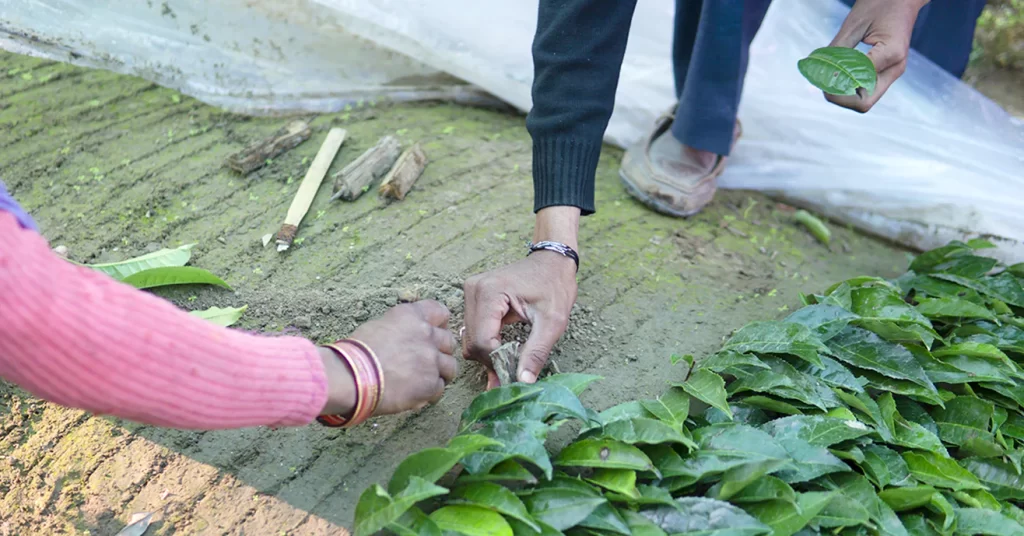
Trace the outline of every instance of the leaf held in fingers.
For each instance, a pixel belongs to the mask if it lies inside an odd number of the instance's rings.
[[[823,47],[813,51],[808,57],[798,61],[798,68],[801,74],[813,85],[826,93],[834,95],[855,95],[857,89],[864,88],[869,95],[874,92],[877,81],[877,74],[874,64],[867,55],[853,48],[839,47]]]
[[[236,323],[241,317],[247,309],[247,305],[243,305],[242,307],[234,308],[211,307],[205,310],[193,311],[189,313],[193,316],[199,317],[217,325],[224,327],[228,327]]]
[[[230,286],[214,274],[204,269],[186,266],[153,268],[137,272],[121,280],[121,281],[138,289],[146,289],[167,286],[187,284],[205,284],[219,286],[230,290]]]
[[[725,389],[724,380],[717,374],[708,370],[698,369],[692,373],[685,383],[676,385],[692,396],[723,412],[732,417],[732,413],[727,400],[728,395]]]
[[[503,515],[519,520],[534,530],[538,532],[542,529],[532,520],[524,504],[512,491],[500,485],[488,482],[478,482],[454,490],[451,495],[455,499],[493,510]]]
[[[165,267],[178,267],[186,265],[191,256],[191,250],[196,244],[188,244],[177,248],[160,250],[127,260],[111,263],[92,264],[87,266],[102,272],[118,280],[122,280],[136,273],[149,269]]]
[[[513,536],[512,529],[501,515],[489,509],[470,505],[451,505],[440,508],[429,515],[430,519],[443,531],[469,536]]]

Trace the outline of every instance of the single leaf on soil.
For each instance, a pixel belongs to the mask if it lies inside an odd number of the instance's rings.
[[[585,437],[593,437],[617,440],[627,444],[647,444],[674,443],[684,445],[692,450],[698,448],[693,440],[678,429],[662,421],[644,418],[635,418],[628,420],[620,420],[589,431]]]
[[[561,373],[548,376],[536,382],[540,384],[554,383],[567,388],[577,396],[581,395],[584,390],[592,383],[603,379],[601,376],[578,373]]]
[[[818,357],[818,352],[829,353],[828,349],[809,328],[801,324],[774,321],[752,322],[737,331],[725,344],[722,349],[724,351],[768,353],[793,355],[820,367],[821,363]]]
[[[560,466],[605,468],[614,469],[626,469],[644,471],[651,471],[655,469],[652,461],[639,449],[631,445],[610,439],[584,439],[573,443],[564,448],[556,459],[555,464]]]
[[[448,531],[467,536],[514,536],[510,526],[501,515],[489,509],[471,505],[449,505],[432,512],[428,517],[443,531]]]
[[[766,476],[755,481],[730,497],[729,501],[736,504],[744,504],[775,500],[787,501],[795,504],[796,494],[789,484],[774,476]],[[708,494],[716,497],[722,485],[717,484],[709,490]]]
[[[957,522],[956,534],[966,536],[984,535],[989,536],[1024,536],[1024,527],[1016,521],[996,511],[977,508],[960,508],[955,510]]]
[[[445,494],[448,490],[417,477],[412,477],[407,486],[393,498],[377,484],[362,493],[356,508],[354,531],[354,536],[370,536],[378,532],[400,518],[403,514],[417,503],[432,497]]]
[[[840,332],[852,321],[856,319],[856,315],[838,306],[821,304],[817,304],[800,308],[786,318],[784,322],[800,324],[808,328],[823,342],[829,340]]]
[[[541,527],[533,521],[521,500],[511,491],[507,488],[490,482],[479,482],[455,489],[450,495],[455,499],[493,510],[503,515],[519,520],[537,532],[541,532]]]
[[[882,340],[879,336],[866,330],[852,327],[848,327],[827,343],[838,359],[856,367],[876,372],[891,378],[908,380],[934,392],[935,388],[913,355],[905,347]]]
[[[211,307],[205,310],[191,311],[189,314],[203,319],[220,326],[225,327],[229,327],[238,321],[247,309],[247,305],[243,305],[242,307],[234,308]]]
[[[191,250],[196,244],[188,244],[177,248],[160,250],[120,262],[86,265],[89,267],[100,271],[118,280],[122,280],[134,274],[145,270],[164,267],[178,267],[186,265],[191,256]]]
[[[817,415],[799,415],[774,420],[760,427],[780,441],[790,438],[802,439],[812,445],[820,447],[826,447],[863,436],[871,433],[871,429],[859,421],[852,421]]]
[[[619,469],[598,469],[586,480],[592,484],[599,486],[605,489],[633,499],[640,498],[640,493],[636,487],[637,476],[635,470]]]
[[[728,396],[724,386],[724,380],[717,374],[709,370],[699,369],[692,373],[685,383],[681,384],[675,384],[675,386],[682,388],[685,392],[709,405],[722,411],[731,417],[732,414],[727,401]]]
[[[596,509],[607,502],[603,497],[575,489],[557,487],[559,488],[539,488],[523,497],[523,501],[534,519],[559,531],[563,531],[577,525],[586,518]]]
[[[877,72],[870,58],[862,52],[853,48],[841,47],[823,47],[813,51],[809,56],[798,61],[798,68],[801,74],[813,85],[826,93],[836,95],[855,95],[860,87],[869,95],[874,92],[877,81]]]
[[[167,286],[189,284],[205,284],[218,286],[227,289],[231,288],[226,282],[207,270],[195,267],[185,266],[173,266],[147,269],[133,274],[122,279],[121,281],[138,289],[146,289]]]
[[[918,298],[917,311],[930,319],[944,318],[977,318],[995,320],[995,314],[985,307],[957,297],[944,297],[935,299]]]
[[[910,510],[924,506],[930,503],[932,497],[937,491],[933,486],[909,486],[907,487],[896,487],[885,489],[879,492],[879,497],[889,505],[894,511],[899,512]]]
[[[745,509],[760,521],[772,527],[774,536],[791,536],[801,530],[827,506],[834,496],[833,492],[808,492],[797,494],[796,505],[782,501],[773,501],[757,503],[746,505]]]
[[[988,491],[999,500],[1024,500],[1024,475],[1018,473],[1011,464],[995,459],[979,459],[973,458],[961,461],[964,468],[971,472],[983,484],[988,487]]]
[[[489,390],[475,397],[462,415],[462,428],[466,429],[474,423],[502,409],[521,401],[529,399],[539,395],[545,387],[535,384],[530,385],[517,383]]]
[[[705,536],[758,536],[771,533],[772,529],[741,509],[726,502],[708,498],[692,497],[684,497],[676,500],[674,506],[661,506],[656,508],[641,510],[641,514],[668,534],[677,535],[691,534]]]
[[[907,451],[902,454],[913,477],[926,484],[956,491],[961,490],[986,489],[974,474],[957,464],[955,460],[933,452]]]

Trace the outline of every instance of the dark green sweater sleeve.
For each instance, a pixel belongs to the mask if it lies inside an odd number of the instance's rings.
[[[533,138],[533,170],[536,211],[549,206],[577,206],[585,216],[594,212],[594,181],[604,133],[613,109],[616,89],[636,0],[540,0],[537,29],[533,45],[535,75],[532,88],[533,106],[527,118],[527,128]]]

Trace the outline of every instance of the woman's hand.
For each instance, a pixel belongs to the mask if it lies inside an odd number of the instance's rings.
[[[456,344],[454,336],[447,328],[450,311],[437,301],[422,301],[394,307],[380,318],[364,323],[351,334],[352,338],[362,341],[372,349],[379,359],[384,373],[384,390],[375,415],[393,414],[422,408],[442,398],[446,385],[456,377],[458,366],[453,354]],[[322,352],[329,389],[328,402],[324,409],[325,414],[350,414],[355,403],[355,386],[351,373],[340,359],[327,351]]]

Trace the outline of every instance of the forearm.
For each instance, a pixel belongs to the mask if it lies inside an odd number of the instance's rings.
[[[535,74],[533,86],[533,107],[527,119],[527,127],[533,139],[533,169],[535,193],[535,211],[556,206],[576,207],[585,215],[594,212],[594,178],[605,130],[613,110],[615,94],[636,0],[540,0],[537,30],[533,45]]]
[[[180,311],[166,301],[117,282],[93,270],[68,263],[51,253],[41,236],[19,228],[10,215],[0,211],[0,376],[47,400],[100,413],[162,426],[201,429],[230,428],[260,425],[297,425],[311,422],[329,403],[325,359],[310,341],[293,337],[264,337],[219,327]],[[345,386],[335,387],[335,409],[345,408]]]

